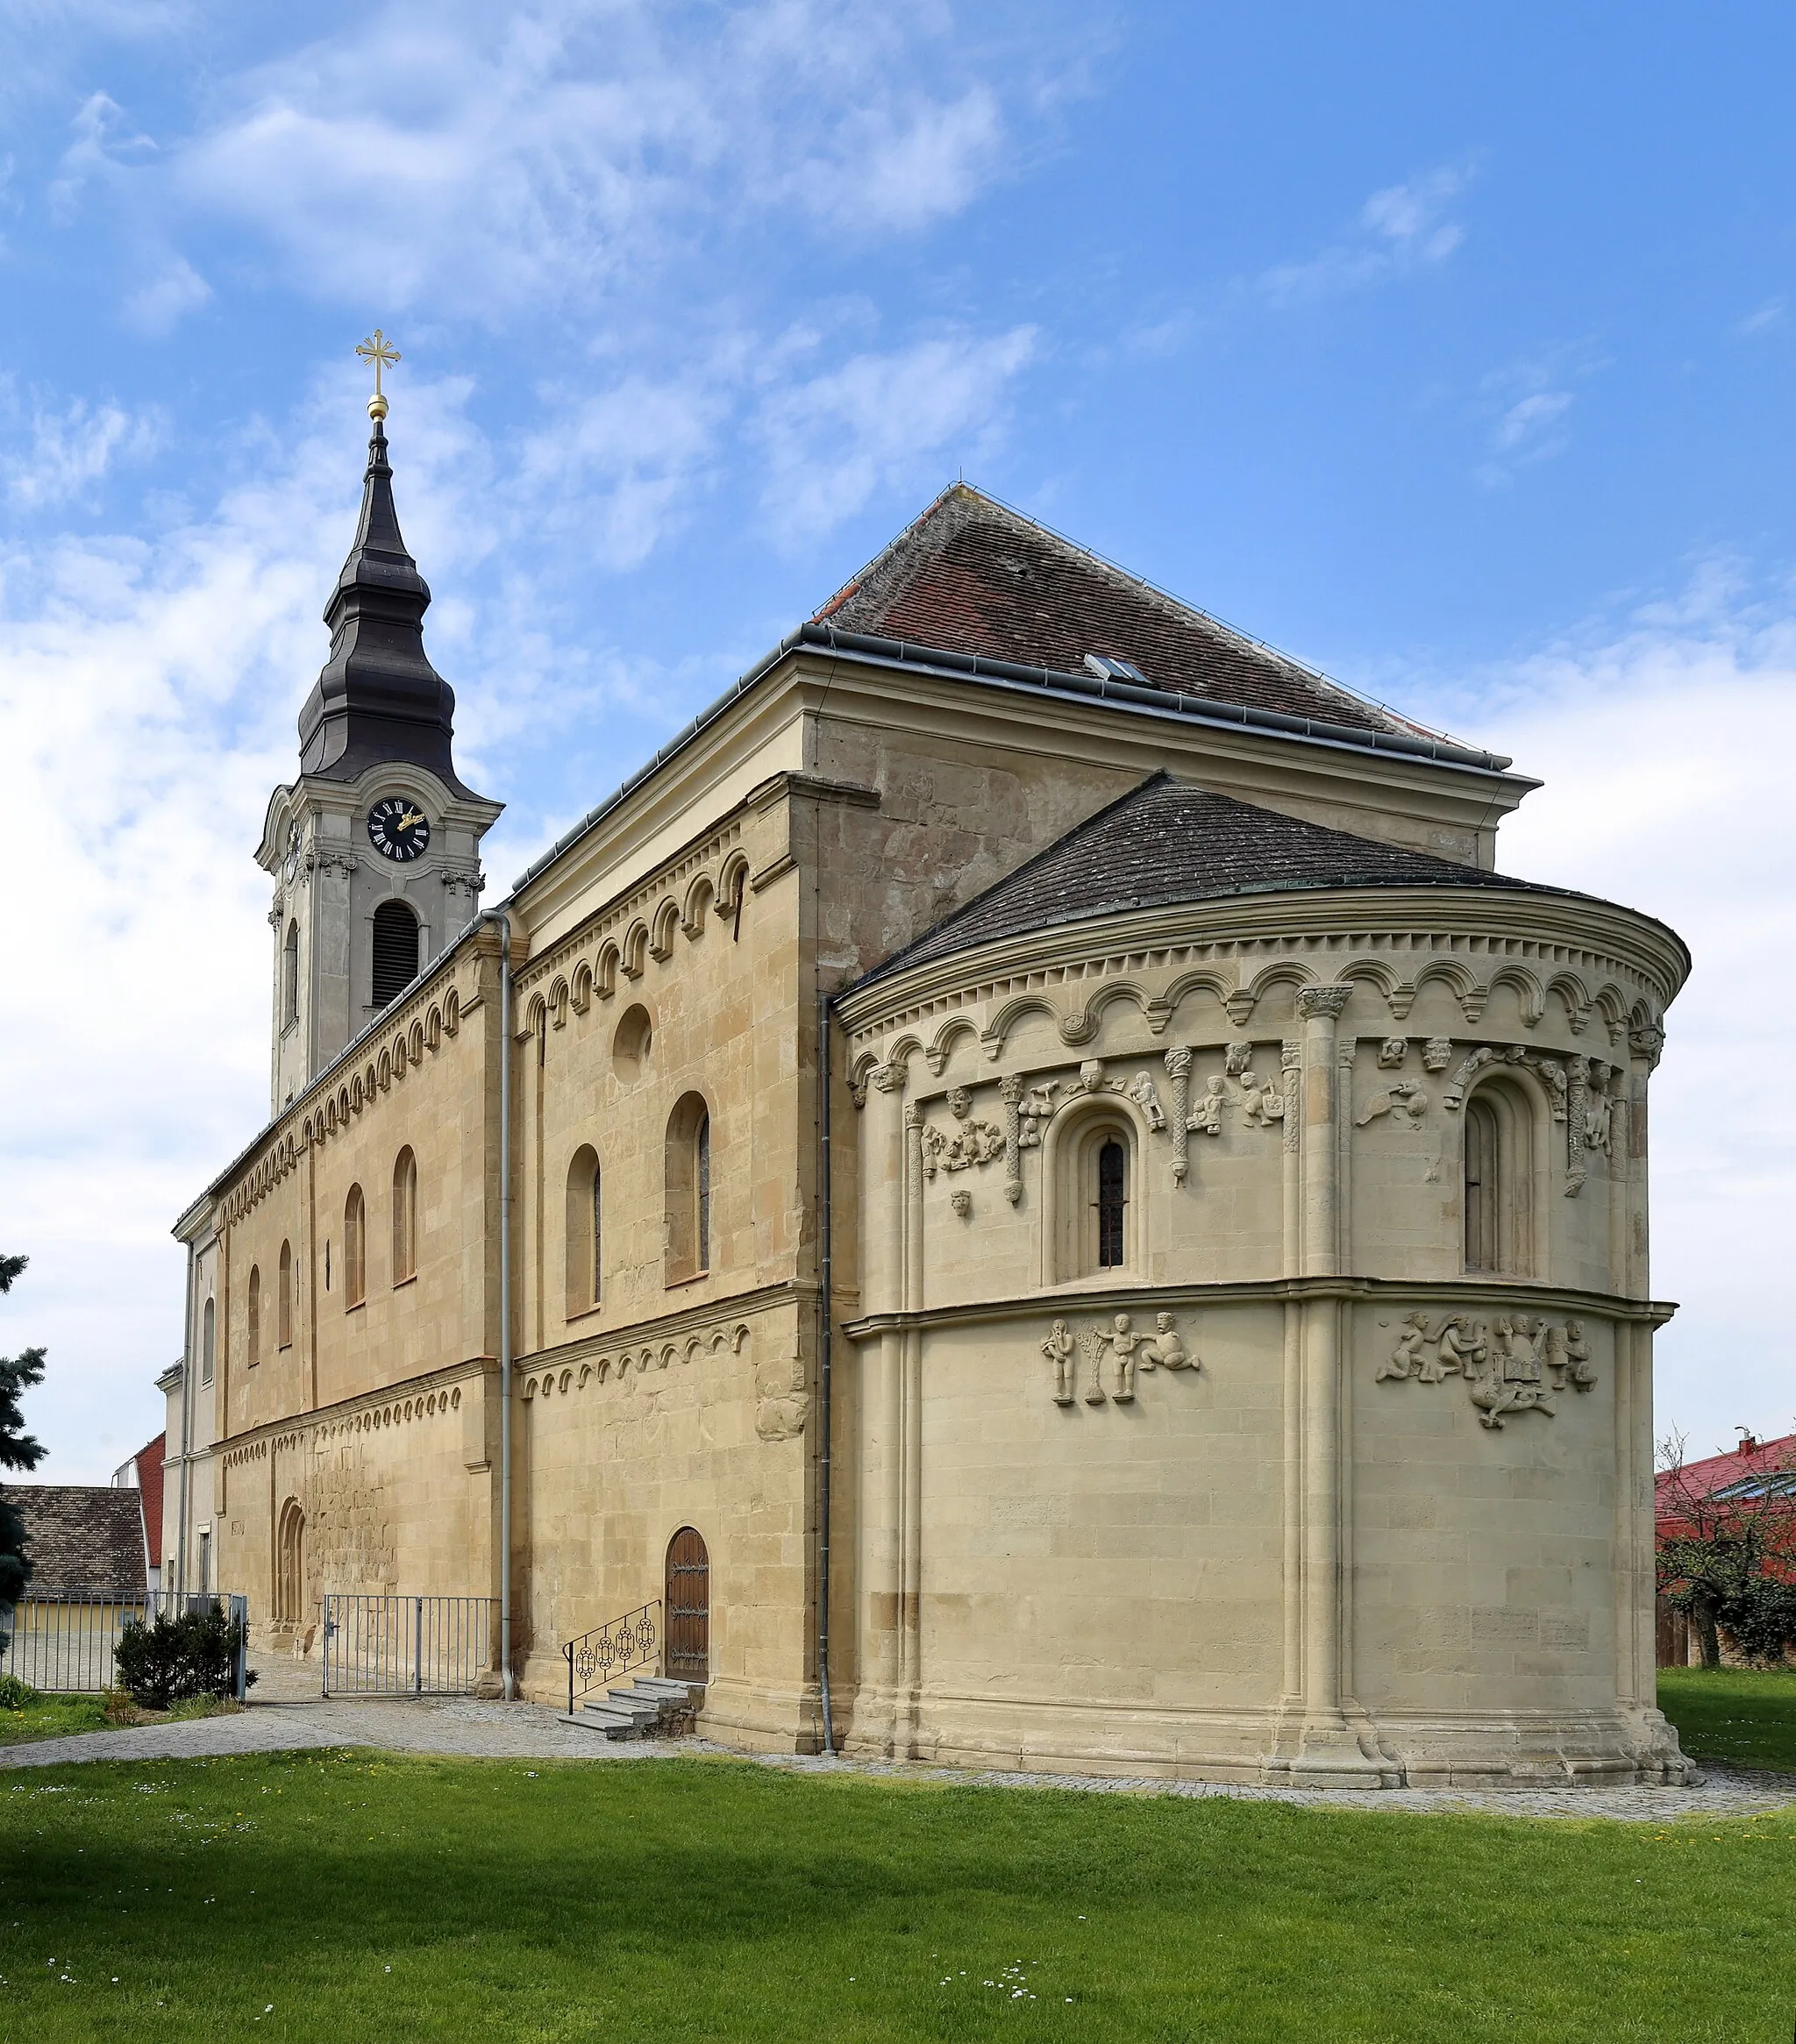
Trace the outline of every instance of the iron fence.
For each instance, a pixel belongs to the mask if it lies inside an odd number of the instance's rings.
[[[224,1608],[229,1620],[238,1627],[232,1693],[240,1702],[246,1695],[247,1601],[244,1596],[171,1591],[126,1591],[32,1585],[8,1614],[0,1607],[0,1634],[10,1633],[10,1642],[0,1656],[0,1674],[15,1676],[41,1692],[53,1694],[100,1692],[116,1685],[116,1648],[125,1624]]]
[[[489,1597],[416,1596],[328,1593],[323,1599],[323,1695],[401,1697],[470,1694],[494,1664],[495,1599]]]
[[[621,1674],[656,1659],[659,1643],[661,1601],[658,1599],[563,1644],[562,1650],[568,1669],[568,1713],[573,1714],[577,1699]]]

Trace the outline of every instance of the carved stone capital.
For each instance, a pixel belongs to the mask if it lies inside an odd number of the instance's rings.
[[[1164,1062],[1170,1076],[1178,1079],[1188,1073],[1194,1052],[1189,1048],[1168,1048],[1164,1054]]]
[[[1629,1049],[1635,1057],[1643,1059],[1650,1069],[1655,1068],[1660,1059],[1665,1037],[1664,1029],[1654,1022],[1644,1026],[1630,1029],[1629,1032]]]
[[[1340,1016],[1353,990],[1351,983],[1310,986],[1301,989],[1297,997],[1297,1012],[1305,1020],[1324,1018],[1334,1020]]]
[[[872,1067],[869,1076],[874,1086],[884,1094],[903,1091],[906,1080],[906,1065],[901,1062],[887,1062]]]
[[[1022,1101],[1024,1082],[1022,1075],[1014,1074],[1004,1077],[1001,1081],[1001,1096],[1007,1105],[1015,1105]]]

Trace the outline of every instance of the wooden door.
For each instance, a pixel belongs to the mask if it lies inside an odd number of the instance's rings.
[[[666,1556],[665,1599],[666,1651],[665,1673],[671,1678],[699,1682],[709,1679],[709,1557],[704,1540],[694,1528],[680,1528],[670,1542]]]

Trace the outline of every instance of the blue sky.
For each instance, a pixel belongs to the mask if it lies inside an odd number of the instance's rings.
[[[294,770],[294,717],[325,650],[317,613],[351,532],[365,427],[354,342],[378,323],[402,347],[389,425],[406,534],[436,592],[429,643],[460,694],[462,773],[510,804],[487,858],[495,889],[959,474],[1234,623],[1424,718],[1508,751],[1550,783],[1504,831],[1504,864],[1634,901],[1679,926],[1699,958],[1657,1086],[1657,1290],[1686,1303],[1662,1344],[1661,1407],[1699,1449],[1796,1421],[1775,1281],[1796,1210],[1789,1107],[1764,1079],[1792,973],[1782,761],[1795,735],[1796,233],[1787,100],[1796,19],[1771,6],[1365,6],[737,4],[310,5],[303,14],[160,0],[14,0],[0,24],[0,844],[34,969],[0,979],[0,1239],[34,1264],[0,1314],[0,1349],[49,1341],[53,1376],[33,1407],[65,1481],[101,1475],[159,1423],[148,1380],[179,1349],[179,1263],[167,1226],[266,1107],[267,886],[251,859],[269,787]]]

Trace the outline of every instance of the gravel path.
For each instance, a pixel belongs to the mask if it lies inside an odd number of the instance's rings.
[[[257,1700],[240,1714],[188,1722],[103,1731],[0,1748],[0,1769],[25,1770],[82,1761],[190,1758],[319,1748],[367,1747],[401,1753],[500,1759],[585,1760],[629,1764],[675,1756],[731,1756],[725,1748],[695,1738],[615,1743],[563,1724],[551,1707],[455,1699],[414,1702],[313,1698]],[[1308,1790],[939,1767],[924,1763],[787,1756],[753,1756],[756,1763],[802,1774],[845,1775],[1018,1789],[1058,1788],[1102,1793],[1230,1798],[1322,1807],[1663,1822],[1686,1817],[1747,1815],[1782,1809],[1796,1802],[1796,1777],[1743,1771],[1713,1764],[1697,1787],[1527,1788],[1510,1790]]]

